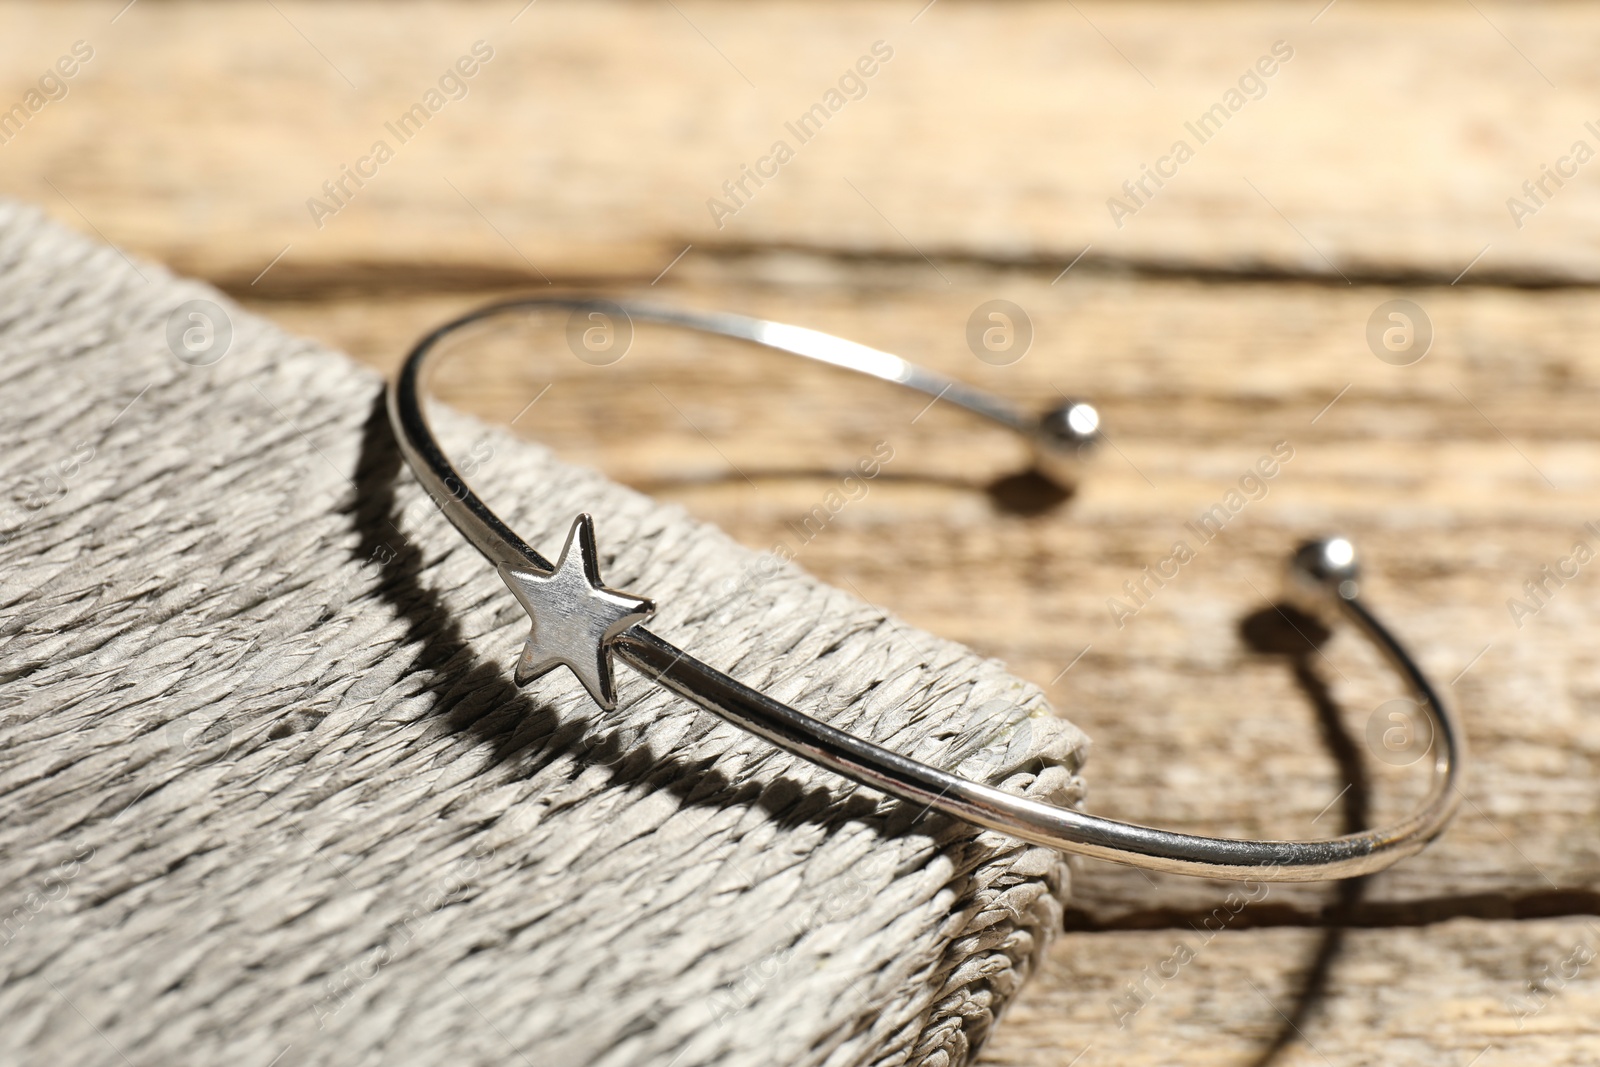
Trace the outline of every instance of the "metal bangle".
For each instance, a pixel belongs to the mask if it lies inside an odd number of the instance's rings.
[[[612,655],[657,683],[739,727],[867,787],[1031,843],[1152,870],[1234,880],[1309,881],[1366,875],[1416,853],[1442,832],[1459,803],[1465,742],[1455,716],[1396,637],[1374,616],[1359,595],[1357,562],[1349,541],[1335,537],[1307,543],[1295,552],[1288,570],[1301,595],[1336,609],[1380,649],[1433,722],[1433,783],[1417,813],[1389,827],[1322,840],[1236,840],[1184,834],[1108,819],[1001,791],[914,760],[834,728],[721,673],[642,627],[654,604],[602,586],[595,557],[592,521],[579,515],[558,563],[551,564],[513,532],[476,496],[440,448],[422,406],[424,377],[441,339],[469,325],[502,314],[541,310],[625,314],[632,319],[739,339],[893,382],[948,402],[1029,437],[1044,460],[1071,463],[1098,437],[1098,416],[1086,402],[1068,402],[1034,417],[999,398],[890,354],[810,329],[731,314],[693,312],[596,299],[555,297],[510,300],[478,309],[433,330],[414,346],[388,393],[388,413],[408,465],[448,518],[493,565],[528,612],[534,626],[514,672],[519,686],[560,665],[572,669],[602,708],[613,708]]]

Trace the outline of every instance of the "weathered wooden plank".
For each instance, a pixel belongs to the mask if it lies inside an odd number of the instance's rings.
[[[1474,745],[1468,804],[1445,840],[1370,885],[1364,914],[1373,922],[1455,914],[1544,914],[1591,909],[1600,890],[1599,736],[1592,722],[1600,672],[1592,648],[1600,617],[1586,568],[1518,629],[1505,606],[1542,567],[1568,555],[1594,513],[1593,412],[1600,362],[1585,339],[1600,327],[1600,312],[1578,293],[1437,289],[1414,293],[1438,325],[1433,351],[1409,368],[1380,363],[1364,345],[1362,327],[1388,289],[1137,281],[1084,273],[1052,287],[1045,275],[958,273],[950,287],[919,288],[912,267],[898,274],[780,256],[723,268],[706,260],[650,291],[656,299],[772,315],[899,351],[1033,403],[1050,403],[1058,386],[1099,402],[1118,450],[1100,457],[1073,498],[1038,515],[1002,511],[985,489],[1027,462],[1015,441],[937,409],[918,419],[919,401],[744,351],[641,330],[627,358],[601,371],[571,357],[561,333],[510,332],[442,383],[455,402],[506,422],[549,386],[517,428],[654,495],[676,500],[758,548],[796,539],[792,526],[876,440],[892,441],[896,456],[881,479],[799,552],[800,564],[934,631],[967,642],[1039,684],[1097,741],[1089,772],[1091,810],[1181,829],[1276,837],[1333,832],[1344,815],[1350,778],[1333,757],[1290,658],[1251,651],[1240,626],[1267,606],[1281,557],[1297,537],[1334,527],[1349,532],[1371,556],[1373,594],[1461,709]],[[387,367],[427,325],[484,297],[459,295],[260,304],[275,319]],[[1391,768],[1370,758],[1363,737],[1368,718],[1396,691],[1390,677],[1359,643],[1341,634],[1308,667],[1327,684],[1371,774],[1373,816],[1393,815],[1416,796],[1421,768]],[[1078,924],[1168,924],[1207,912],[1227,888],[1086,863],[1073,893]],[[1277,441],[1291,441],[1295,456],[1217,539],[1119,630],[1106,605],[1214,503]],[[1002,294],[1027,309],[1037,328],[1033,351],[1009,368],[983,365],[965,348],[965,318],[980,301]],[[1250,921],[1304,922],[1332,899],[1327,886],[1280,890]],[[801,288],[748,283],[784,273],[813,280]]]
[[[428,3],[393,5],[278,3],[216,13],[208,4],[146,2],[111,20],[120,3],[4,4],[4,101],[18,101],[80,39],[95,56],[6,143],[6,192],[42,201],[59,217],[192,272],[245,285],[282,253],[260,285],[319,286],[381,275],[457,285],[512,278],[652,277],[684,248],[804,246],[879,255],[1037,262],[1058,270],[1076,257],[1166,269],[1452,279],[1472,263],[1472,277],[1600,278],[1600,194],[1571,157],[1576,141],[1600,148],[1591,50],[1600,11],[1556,2],[1498,7],[1435,3],[1285,3],[1006,5],[898,0],[870,4]],[[817,104],[828,119],[804,141],[788,128]],[[428,118],[418,131],[394,125],[418,103]],[[781,139],[794,155],[780,167],[771,149]],[[1556,186],[1541,167],[1578,173]],[[1182,140],[1194,154],[1179,166],[1172,150]],[[1112,221],[1114,196],[1135,212]],[[394,157],[380,164],[372,149],[381,140]],[[450,80],[463,56],[472,78]],[[1169,172],[1157,188],[1143,167]],[[757,186],[743,167],[771,173]],[[368,173],[357,186],[342,167]]]
[[[1600,1050],[1592,1022],[1600,1003],[1595,960],[1600,957],[1600,927],[1588,918],[1518,922],[1484,922],[1463,919],[1415,930],[1233,930],[1219,917],[1210,928],[1066,935],[1012,1008],[978,1062],[996,1067],[1186,1064],[1255,1065],[1280,1041],[1285,1045],[1274,1063],[1289,1067],[1314,1064],[1481,1065],[1592,1063]],[[1338,943],[1325,968],[1316,962],[1328,951],[1330,936]],[[1318,975],[1319,994],[1305,995],[1312,975]]]

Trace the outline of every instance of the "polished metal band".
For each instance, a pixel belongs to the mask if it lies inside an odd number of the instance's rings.
[[[1379,870],[1421,850],[1444,830],[1460,799],[1464,742],[1457,720],[1410,655],[1360,599],[1354,551],[1342,537],[1303,544],[1290,562],[1290,573],[1302,596],[1340,613],[1379,647],[1433,723],[1433,785],[1420,809],[1405,820],[1381,829],[1313,841],[1237,840],[1183,834],[1111,820],[1019,796],[949,773],[852,736],[754,690],[701,662],[640,625],[654,608],[648,600],[602,588],[594,558],[592,524],[581,515],[558,564],[553,565],[519,538],[477,497],[445,455],[429,426],[423,403],[425,373],[443,338],[475,322],[502,315],[538,311],[595,312],[739,339],[900,384],[965,409],[1031,438],[1044,460],[1069,463],[1097,438],[1098,417],[1088,404],[1068,401],[1035,418],[999,398],[917,366],[898,357],[816,331],[732,314],[690,312],[608,300],[554,297],[511,300],[479,309],[435,329],[416,344],[388,392],[389,416],[408,464],[450,520],[497,569],[534,619],[534,634],[517,666],[516,681],[523,685],[558,664],[572,667],[602,706],[610,706],[610,655],[619,657],[646,677],[724,719],[862,785],[1032,843],[1153,870],[1237,880],[1308,881],[1356,876]]]

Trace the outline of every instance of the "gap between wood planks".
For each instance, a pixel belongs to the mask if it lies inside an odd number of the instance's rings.
[[[1332,901],[1316,914],[1291,905],[1253,904],[1230,918],[1229,929],[1336,926],[1367,929],[1428,926],[1459,918],[1493,921],[1517,921],[1600,915],[1600,892],[1578,889],[1553,889],[1520,894],[1480,894],[1435,897],[1406,901],[1360,902],[1349,906]],[[1065,929],[1074,932],[1102,932],[1187,928],[1211,915],[1213,909],[1152,909],[1124,914],[1111,921],[1099,921],[1080,909],[1069,907],[1065,920]]]
[[[1224,284],[1257,283],[1321,284],[1332,287],[1369,286],[1423,287],[1436,286],[1527,291],[1600,288],[1600,282],[1554,268],[1543,271],[1482,267],[1462,274],[1358,263],[1337,272],[1281,266],[1264,260],[1242,259],[1233,264],[1095,253],[1092,247],[1072,259],[1053,255],[1000,256],[948,249],[929,252],[935,262],[974,269],[1036,274],[1058,280],[1068,272],[1154,279],[1171,279]],[[651,284],[660,272],[619,255],[625,262],[614,272],[563,271],[552,266],[546,277],[503,265],[467,262],[441,265],[438,261],[358,261],[306,264],[282,263],[261,274],[224,273],[206,279],[232,296],[263,300],[329,299],[385,293],[493,291],[503,289],[604,286]],[[846,269],[925,267],[921,254],[797,244],[725,242],[693,245],[692,256],[729,266],[776,257],[806,259]],[[662,247],[662,262],[672,258],[671,248],[681,248],[689,242],[672,242]]]

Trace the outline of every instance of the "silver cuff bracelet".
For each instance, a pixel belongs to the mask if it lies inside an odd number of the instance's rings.
[[[735,338],[892,382],[957,406],[1030,438],[1044,465],[1071,464],[1098,438],[1098,414],[1085,402],[1067,402],[1033,417],[1005,400],[878,350],[809,329],[731,314],[689,312],[608,300],[558,297],[511,300],[481,308],[435,329],[414,346],[388,393],[388,413],[404,456],[418,479],[458,530],[486,557],[530,616],[533,627],[514,669],[520,686],[561,665],[573,672],[603,709],[614,708],[613,657],[707,711],[861,785],[1031,843],[1158,871],[1236,880],[1309,881],[1367,875],[1419,851],[1443,831],[1459,802],[1465,743],[1455,716],[1396,637],[1375,617],[1359,595],[1359,571],[1351,542],[1336,536],[1301,545],[1289,561],[1289,577],[1308,604],[1336,610],[1379,648],[1433,722],[1433,783],[1420,811],[1386,828],[1315,841],[1239,840],[1184,834],[1111,820],[1009,793],[924,764],[834,728],[713,669],[643,627],[655,608],[649,599],[608,589],[600,581],[592,519],[578,515],[555,565],[529,546],[474,494],[439,446],[422,405],[425,375],[442,339],[471,324],[497,316],[543,310],[627,315],[630,319]]]

